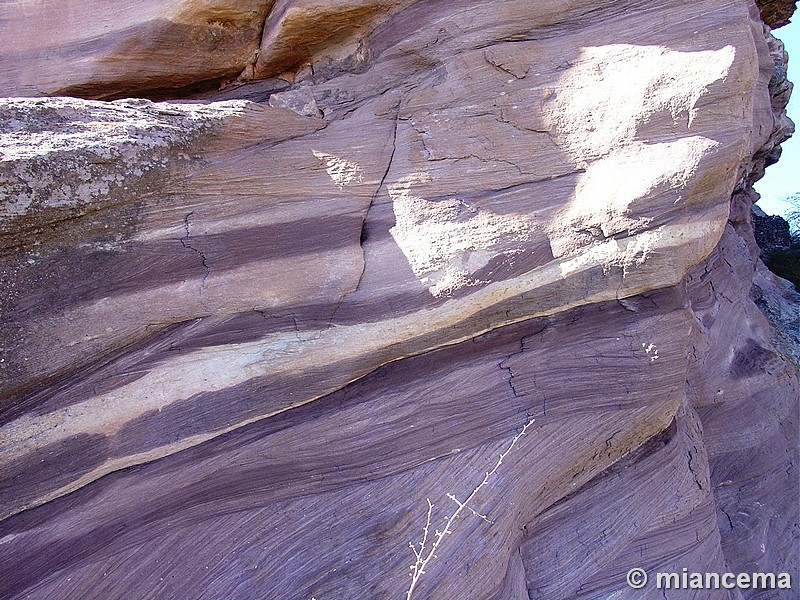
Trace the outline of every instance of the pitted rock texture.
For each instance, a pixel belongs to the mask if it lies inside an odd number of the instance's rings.
[[[27,36],[0,74],[6,89],[21,95],[61,93],[108,98],[171,89],[176,97],[235,76],[226,89],[183,102],[8,99],[0,101],[0,274],[3,284],[0,373],[0,596],[12,598],[400,598],[410,596],[412,549],[430,534],[486,479],[414,586],[414,598],[641,598],[625,584],[626,571],[785,572],[798,579],[798,378],[787,339],[774,330],[751,296],[785,321],[792,303],[760,272],[750,215],[755,181],[793,128],[786,115],[785,53],[749,1],[473,2],[457,9],[445,2],[285,2],[185,2],[181,6],[111,3],[108,32],[99,36],[73,15],[54,38]],[[51,55],[55,39],[65,63],[29,69]],[[13,19],[38,19],[50,9],[39,3]],[[196,49],[219,22],[218,46]],[[718,589],[708,598],[738,597]]]
[[[762,256],[774,250],[788,250],[792,244],[792,240],[789,223],[781,217],[776,215],[768,215],[756,206],[753,206],[752,218],[755,238],[762,255]]]
[[[122,100],[109,104],[98,102],[90,103],[67,98],[52,99],[0,99],[0,143],[3,149],[3,203],[0,207],[0,216],[5,232],[19,229],[14,217],[26,215],[46,215],[44,220],[56,220],[49,209],[96,208],[110,202],[123,203],[135,184],[141,195],[146,189],[139,181],[149,174],[157,175],[170,170],[170,163],[189,157],[180,150],[187,149],[193,138],[217,121],[244,111],[246,103],[230,101],[207,105],[178,104],[160,105],[144,100]]]
[[[776,28],[788,24],[796,8],[796,0],[757,0],[761,16],[765,23],[772,28]]]

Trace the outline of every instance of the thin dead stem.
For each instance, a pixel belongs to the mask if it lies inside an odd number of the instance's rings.
[[[410,600],[429,562],[434,559],[446,536],[450,534],[454,523],[465,509],[490,524],[494,524],[488,517],[479,513],[469,505],[483,488],[488,484],[491,477],[498,471],[504,460],[535,421],[535,419],[530,419],[525,425],[520,432],[516,434],[509,445],[499,456],[497,461],[491,470],[486,472],[483,479],[472,491],[463,503],[453,494],[448,492],[447,497],[457,505],[457,509],[451,515],[444,517],[445,527],[441,530],[435,529],[430,545],[428,545],[434,505],[428,497],[427,499],[428,507],[426,520],[423,530],[422,541],[417,544],[408,543],[416,558],[415,563],[410,567],[412,580],[406,594],[406,600]]]

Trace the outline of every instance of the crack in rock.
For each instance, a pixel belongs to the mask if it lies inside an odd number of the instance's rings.
[[[191,233],[190,218],[194,211],[190,211],[184,218],[184,225],[185,235],[180,240],[182,247],[190,250],[197,254],[200,258],[202,266],[204,270],[204,274],[200,284],[200,294],[202,295],[206,282],[210,274],[210,269],[208,265],[206,255],[200,250],[189,243]]]

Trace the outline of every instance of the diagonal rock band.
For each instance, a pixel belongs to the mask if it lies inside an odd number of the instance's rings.
[[[785,49],[769,30],[789,18],[794,3],[739,0],[581,2],[382,0],[213,0],[0,5],[0,29],[9,43],[0,57],[0,217],[0,598],[529,599],[645,597],[625,583],[629,572],[786,573],[797,582],[798,454],[797,293],[763,268],[752,226],[753,185],[790,134]]]

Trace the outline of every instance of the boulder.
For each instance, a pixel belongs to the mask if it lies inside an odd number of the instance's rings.
[[[12,598],[534,598],[661,597],[652,580],[644,592],[626,584],[627,572],[781,572],[798,579],[798,369],[775,323],[788,322],[792,298],[761,272],[750,214],[756,180],[792,128],[785,114],[785,53],[749,1],[583,2],[426,2],[371,0],[183,3],[130,9],[118,0],[103,19],[90,19],[100,7],[77,5],[56,36],[31,35],[0,74],[13,96],[68,94],[85,98],[0,98],[0,339],[0,596]],[[222,22],[219,46],[204,42],[201,16]],[[39,23],[53,8],[36,3],[13,18]],[[751,299],[754,276],[773,320]],[[117,99],[130,94],[173,100]],[[209,81],[225,89],[200,93]]]

